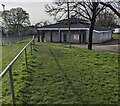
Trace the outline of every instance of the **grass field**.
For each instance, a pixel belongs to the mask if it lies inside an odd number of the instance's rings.
[[[119,38],[120,40],[120,34],[112,34],[113,39],[118,39]]]
[[[118,96],[119,92],[118,85],[118,55],[116,54],[98,52],[94,51],[90,51],[86,49],[74,48],[70,48],[65,46],[61,46],[50,44],[45,44],[47,43],[43,44],[37,45],[35,47],[34,54],[31,56],[29,53],[29,58],[28,63],[29,61],[29,66],[27,72],[25,69],[24,56],[21,56],[21,57],[14,66],[13,70],[16,100],[17,104],[75,104],[73,103],[79,104],[83,103],[88,104],[101,104],[118,103]],[[3,84],[3,103],[7,104],[11,103],[11,97],[9,89],[9,83],[8,79],[4,79]],[[8,59],[10,62],[12,55],[14,58],[14,55],[18,52],[14,53],[12,53],[5,59],[7,54],[5,54],[9,48],[13,51],[12,46],[10,47],[3,47],[3,63],[5,63],[4,68],[8,62]],[[22,44],[14,45],[13,49],[14,47],[16,50],[18,46],[19,47],[18,51],[22,48]]]
[[[9,61],[12,61],[15,56],[21,51],[19,50],[23,50],[21,49],[32,39],[28,39],[26,40],[25,40],[17,44],[4,45],[3,47],[0,46],[2,49],[2,70],[4,70],[6,66],[11,62]],[[8,78],[9,74],[7,73],[3,79],[2,82],[2,93],[3,99],[2,97],[2,102],[7,104],[10,103],[10,104],[12,103],[11,100],[11,94],[10,90],[9,77]],[[24,60],[25,62],[24,56],[24,52],[15,63],[12,68],[13,70],[13,74],[18,73],[20,73],[21,76],[24,76],[24,72],[21,71],[24,70],[25,70],[25,64]],[[23,77],[15,77],[15,74],[14,77],[13,76],[15,82],[15,90],[18,91],[19,91],[19,88],[17,88],[19,85],[17,83],[18,83],[21,82],[20,84],[25,84],[24,83],[24,82],[22,83],[22,78]],[[28,54],[30,50],[29,49],[28,47]],[[17,80],[16,82],[15,80],[16,78]],[[17,84],[18,86],[16,86],[16,84]]]
[[[0,72],[2,69],[2,46],[0,46]],[[0,95],[1,97],[2,95],[2,86],[1,82],[3,81],[0,81]],[[0,103],[1,105],[2,103],[2,102],[1,99],[2,100],[0,96]]]

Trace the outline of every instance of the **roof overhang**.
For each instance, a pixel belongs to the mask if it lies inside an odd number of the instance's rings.
[[[69,28],[37,28],[37,30],[42,31],[48,31],[55,30],[53,31],[62,30],[64,31],[69,30],[69,29]],[[84,30],[89,31],[89,28],[70,28],[71,29],[70,30],[74,31],[73,30],[75,31],[76,30]],[[97,33],[101,33],[110,32],[112,30],[106,30],[104,31],[92,30]]]
[[[37,30],[69,30],[69,28],[37,28]],[[89,28],[70,28],[70,30],[89,30]]]

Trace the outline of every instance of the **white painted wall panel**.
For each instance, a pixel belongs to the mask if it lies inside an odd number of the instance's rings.
[[[99,30],[98,32],[94,31],[93,34],[93,43],[101,43],[109,40],[113,37],[111,37],[112,31],[100,32]],[[57,31],[52,31],[52,34],[53,42],[59,42],[60,41],[59,32]],[[79,43],[79,40],[75,40],[74,38],[74,34],[79,34],[79,32],[77,31],[71,31],[71,42],[74,43]],[[61,41],[64,42],[64,34],[68,35],[67,36],[67,42],[69,42],[69,38],[68,31],[61,31]],[[46,41],[50,41],[50,31],[46,31],[45,34]],[[86,41],[88,44],[89,38],[89,32],[87,29],[86,34]],[[82,37],[81,35],[81,39],[82,41]]]

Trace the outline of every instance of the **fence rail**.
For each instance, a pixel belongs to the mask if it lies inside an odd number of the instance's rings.
[[[14,81],[13,83],[12,72],[12,66],[23,52],[25,52],[25,57],[26,69],[28,69],[27,56],[27,48],[30,44],[31,52],[32,55],[32,44],[34,49],[34,43],[35,45],[34,39],[34,35],[32,39],[20,52],[16,55],[16,56],[8,65],[1,73],[0,76],[0,81],[1,81],[3,77],[4,77],[7,72],[9,72],[10,83],[12,96],[12,102],[13,106],[17,105],[16,104],[15,101],[14,88],[14,83],[13,85]]]

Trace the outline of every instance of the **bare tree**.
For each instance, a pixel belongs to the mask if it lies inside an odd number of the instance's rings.
[[[109,9],[105,9],[105,10],[101,12],[98,16],[96,20],[96,25],[98,26],[107,27],[111,27],[112,28],[117,26],[117,18],[115,14],[110,10]]]
[[[50,4],[45,5],[46,12],[51,16],[54,16],[54,20],[57,21],[64,17],[67,17],[67,9],[68,11],[67,6],[67,1],[65,0],[54,0],[56,1],[52,3],[54,4],[48,5]],[[72,6],[70,2],[69,8],[72,8],[73,4]],[[70,9],[70,11],[71,11],[71,10]]]
[[[89,36],[88,49],[92,50],[92,39],[94,27],[96,20],[96,19],[100,12],[104,10],[104,6],[100,6],[100,3],[99,2],[95,2],[89,1],[87,2],[82,2],[76,3],[79,5],[76,5],[75,15],[79,17],[82,16],[84,18],[89,20],[91,24],[90,25],[89,32]]]
[[[81,17],[86,19],[90,21],[91,22],[90,27],[89,34],[89,38],[88,49],[92,50],[92,38],[94,27],[96,20],[96,18],[100,12],[104,9],[104,6],[101,6],[99,2],[94,2],[96,1],[92,2],[91,0],[88,1],[80,2],[75,1],[77,2],[72,1],[74,2],[70,2],[69,8],[70,8],[69,10],[71,15],[75,17],[79,17],[79,18]],[[67,17],[67,7],[66,2],[68,1],[64,0],[59,0],[55,1],[52,5],[48,5],[47,3],[46,7],[45,5],[46,11],[50,16],[54,16],[56,21],[57,20],[58,20],[64,17]]]
[[[41,21],[35,24],[35,26],[39,27],[47,25],[51,24],[50,23],[50,22],[46,20],[47,21]]]
[[[109,8],[120,18],[120,0],[118,2],[114,1],[110,2],[101,2],[99,3]],[[115,8],[117,7],[112,4],[117,4],[118,5],[117,8]],[[119,9],[118,10],[118,8],[119,8]]]

